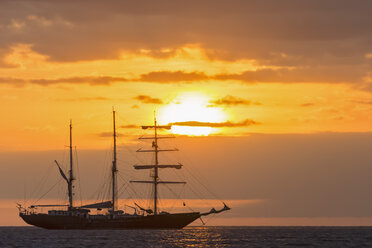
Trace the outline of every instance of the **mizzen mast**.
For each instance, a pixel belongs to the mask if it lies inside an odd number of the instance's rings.
[[[159,149],[158,143],[158,139],[170,138],[174,138],[174,136],[166,137],[167,136],[158,137],[158,129],[168,129],[168,130],[172,127],[168,125],[157,125],[156,115],[154,118],[154,125],[150,126],[142,126],[142,129],[154,128],[154,137],[142,137],[138,139],[153,139],[152,146],[155,149],[147,150],[138,149],[137,152],[151,152],[155,153],[155,164],[151,165],[134,165],[134,168],[138,170],[141,169],[153,169],[153,181],[130,181],[136,183],[148,183],[153,184],[154,195],[153,196],[154,215],[158,215],[158,184],[184,184],[187,182],[169,181],[159,181],[159,169],[164,168],[170,168],[181,169],[182,165],[180,164],[175,165],[171,165],[159,164],[159,152],[174,151],[178,151],[178,149]]]
[[[116,141],[116,128],[115,117],[116,113],[114,109],[113,111],[113,143],[114,141],[113,149],[113,153],[112,172],[112,210],[113,212],[117,210],[117,170],[117,160]]]

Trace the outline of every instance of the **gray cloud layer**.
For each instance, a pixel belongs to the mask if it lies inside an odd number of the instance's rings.
[[[3,33],[0,46],[4,48],[16,42],[35,43],[38,50],[60,60],[88,59],[97,56],[110,57],[117,53],[117,49],[129,49],[173,47],[187,43],[202,43],[208,48],[226,51],[233,57],[251,57],[264,58],[274,63],[276,59],[281,63],[300,60],[306,61],[315,58],[338,58],[340,63],[371,51],[369,46],[372,36],[370,31],[372,3],[367,0],[345,1],[323,0],[305,1],[283,0],[245,1],[239,0],[227,1],[173,1],[167,0],[155,1],[88,1],[74,1],[52,2],[45,0],[29,1],[1,1],[0,23]],[[284,59],[279,58],[283,52],[291,56]]]
[[[302,69],[289,72],[283,71],[279,72],[265,71],[253,75],[249,72],[239,76],[245,80],[260,81],[256,77],[272,80],[279,77],[281,81],[343,81],[359,83],[366,74],[371,71],[372,60],[365,55],[371,53],[372,35],[370,28],[372,24],[372,2],[367,0],[318,0],[308,1],[286,0],[278,1],[274,0],[248,1],[239,0],[225,1],[173,1],[169,0],[151,1],[70,1],[24,0],[10,1],[6,0],[0,2],[0,56],[6,52],[10,46],[19,43],[33,44],[36,51],[50,56],[51,60],[70,61],[117,57],[120,51],[135,51],[139,49],[151,49],[152,56],[169,56],[173,52],[162,52],[161,48],[174,48],[191,43],[196,43],[207,49],[210,58],[229,59],[253,59],[262,65],[298,66]],[[163,81],[175,80],[180,75],[172,74],[169,80],[158,75],[149,74],[151,79],[156,76]],[[196,79],[203,80],[203,74],[194,73],[186,76]],[[143,80],[148,80],[145,74]]]
[[[372,200],[369,196],[372,185],[371,176],[372,172],[371,161],[372,133],[322,133],[303,135],[290,134],[274,135],[253,134],[247,137],[206,137],[196,138],[180,137],[176,139],[177,146],[189,161],[182,161],[192,173],[208,179],[208,188],[222,199],[263,199],[263,203],[236,207],[230,213],[237,217],[372,217]],[[9,189],[0,192],[0,199],[23,198],[26,184],[27,196],[37,198],[61,178],[52,161],[62,156],[64,152],[48,151],[50,152],[12,152],[0,154],[0,187]],[[104,169],[102,162],[107,156],[107,151],[79,151],[79,161],[83,197],[91,197],[101,185],[103,178],[103,169],[109,172],[110,164]],[[138,163],[138,158],[132,153],[139,148],[135,145],[120,151],[119,171],[123,171],[125,176],[126,165]],[[42,189],[35,192],[40,181],[48,170],[48,181]],[[58,189],[45,196],[51,198],[66,195]],[[194,184],[193,177],[182,170],[185,174],[188,185],[199,186]],[[162,189],[163,197],[167,189]]]

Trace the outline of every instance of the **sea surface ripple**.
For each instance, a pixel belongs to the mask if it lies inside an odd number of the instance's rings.
[[[0,227],[0,247],[87,247],[292,247],[333,247],[337,248],[350,247],[372,247],[372,227],[190,227],[179,230],[46,230],[33,227]]]

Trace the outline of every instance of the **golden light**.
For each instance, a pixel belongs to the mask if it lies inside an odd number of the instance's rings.
[[[169,104],[159,110],[159,121],[163,124],[194,121],[194,122],[213,123],[223,122],[226,121],[226,115],[221,108],[210,106],[209,105],[210,98],[200,93],[190,92],[189,93],[185,93],[179,96],[175,99]],[[186,135],[206,136],[215,131],[216,129],[211,127],[205,126],[182,126],[173,124],[171,129],[172,133]]]

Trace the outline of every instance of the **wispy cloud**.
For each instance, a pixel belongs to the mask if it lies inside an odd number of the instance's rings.
[[[67,83],[73,83],[71,84],[78,83],[82,83],[94,85],[107,85],[111,83],[118,82],[126,82],[129,80],[123,77],[119,77],[103,76],[101,77],[70,77],[66,78],[50,79],[35,79],[29,80],[30,83],[42,85],[56,84]]]
[[[263,69],[251,70],[235,74],[221,74],[211,77],[216,80],[235,80],[247,83],[266,83],[264,82],[273,83],[353,83],[362,81],[362,80],[365,75],[364,69],[356,68],[352,69],[341,66],[332,66],[318,67],[315,66],[311,67],[301,67],[287,68],[273,69],[267,68]]]
[[[162,100],[158,98],[154,98],[146,95],[139,95],[133,98],[134,99],[146,104],[163,104],[163,101]]]
[[[257,102],[253,102],[250,100],[245,99],[236,97],[229,95],[228,95],[224,97],[213,101],[210,101],[211,106],[222,105],[226,106],[239,105],[261,105],[261,103]]]
[[[127,128],[125,129],[132,128],[137,128],[140,126],[133,124],[130,124],[126,125],[122,125],[118,127],[121,128]]]
[[[59,84],[79,84],[102,85],[110,85],[111,83],[122,82],[126,82],[130,81],[127,78],[121,77],[101,76],[97,77],[91,76],[87,77],[81,76],[83,77],[71,77],[51,79],[45,78],[32,79],[12,78],[6,77],[0,78],[0,84],[9,84],[17,86],[22,86],[26,84],[35,84],[45,86]]]
[[[28,83],[28,81],[23,79],[17,78],[4,77],[0,77],[0,84],[10,84],[14,86],[22,86],[27,83]]]
[[[372,100],[356,100],[352,102],[362,104],[372,105]]]
[[[215,128],[224,127],[243,127],[253,125],[260,124],[260,123],[250,119],[246,119],[246,120],[239,122],[231,122],[229,121],[216,123],[212,122],[203,122],[195,121],[177,122],[169,123],[169,125],[182,126],[201,127],[217,127]]]
[[[57,98],[58,101],[108,101],[113,99],[105,97],[101,97],[97,96],[99,97],[88,97],[72,98]]]
[[[142,74],[137,81],[152,82],[162,83],[181,82],[191,82],[195,81],[208,80],[209,78],[205,73],[201,72],[194,72],[174,71],[156,71],[145,74]]]
[[[246,71],[239,73],[233,73],[208,75],[204,72],[194,71],[195,72],[173,71],[155,71],[139,75],[139,76],[130,78],[126,77],[104,76],[90,76],[72,77],[56,78],[52,79],[48,78],[39,78],[31,79],[13,78],[5,77],[0,79],[0,83],[5,84],[23,85],[27,83],[42,85],[46,86],[56,84],[79,84],[102,85],[109,85],[113,83],[135,83],[139,82],[165,84],[178,83],[197,83],[201,81],[238,81],[249,84],[254,83],[352,83],[362,81],[365,76],[364,70],[347,70],[343,67],[327,68],[297,68],[289,69],[285,68],[279,69],[261,69]],[[215,104],[235,105],[240,104],[253,104],[249,101],[231,96],[227,96],[219,100],[215,100]]]
[[[99,132],[101,133],[97,133],[96,135],[103,138],[112,137],[113,137],[113,133],[111,132]],[[120,133],[116,132],[116,136],[120,137],[124,136],[126,136]]]
[[[299,106],[303,107],[310,107],[315,105],[316,104],[312,103],[308,102],[310,103],[304,103]]]
[[[43,16],[33,15],[29,15],[27,18],[27,20],[35,23],[43,27],[52,27],[57,25],[61,25],[69,27],[72,27],[73,25],[71,22],[64,19],[59,16],[52,19],[47,18]]]

